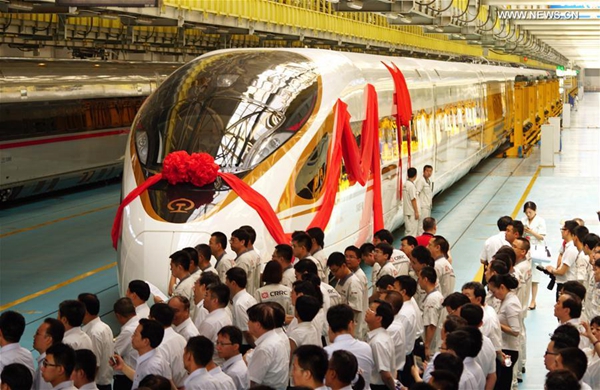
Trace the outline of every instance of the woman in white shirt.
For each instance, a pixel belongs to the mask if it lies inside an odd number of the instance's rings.
[[[546,244],[545,246],[546,225],[545,220],[538,216],[537,215],[537,206],[533,201],[528,201],[524,204],[523,211],[526,216],[521,219],[524,226],[524,237],[530,241],[531,248],[530,253],[535,256],[536,253],[545,254]],[[540,281],[540,272],[535,268],[542,263],[536,261],[534,256],[532,256],[533,265],[532,268],[532,282],[531,299],[529,307],[530,310],[535,310],[536,306],[536,298],[538,289],[538,285]]]
[[[502,332],[502,352],[504,356],[504,362],[501,362],[498,374],[498,379],[495,389],[500,390],[510,390],[512,386],[513,371],[513,367],[518,361],[520,347],[519,342],[519,337],[521,330],[520,316],[522,309],[519,299],[512,290],[518,287],[518,280],[509,274],[504,275],[493,275],[489,281],[489,288],[495,297],[501,301],[501,305],[498,314],[499,319]]]

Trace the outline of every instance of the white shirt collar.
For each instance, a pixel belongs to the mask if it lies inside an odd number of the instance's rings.
[[[268,331],[259,337],[255,342],[256,346],[260,345],[262,343],[268,338],[273,335],[277,335],[275,333],[275,329]]]
[[[185,387],[187,387],[192,380],[196,378],[201,376],[208,375],[208,371],[204,368],[199,368],[197,369],[191,373],[185,381]]]
[[[20,344],[18,343],[10,343],[12,344],[8,344],[0,349],[1,351],[6,352],[13,350],[19,349],[20,348]]]
[[[380,328],[377,328],[367,332],[367,339],[371,340],[372,339],[378,335],[378,334],[386,332],[386,329],[382,327],[378,327]]]
[[[137,362],[138,366],[142,363],[148,360],[153,357],[156,353],[156,351],[157,350],[153,349],[152,350],[138,357]]]
[[[177,333],[178,333],[189,325],[194,323],[190,320],[192,319],[188,317],[187,319],[178,326],[175,326],[174,328]]]
[[[241,354],[238,354],[226,360],[222,365],[223,368],[228,368],[237,362],[242,360],[243,358]]]
[[[72,381],[68,380],[60,383],[55,387],[53,387],[53,390],[57,390],[66,388],[70,387],[74,387]]]

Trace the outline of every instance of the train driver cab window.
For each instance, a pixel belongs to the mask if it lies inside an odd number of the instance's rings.
[[[318,142],[306,161],[298,172],[295,181],[295,188],[297,195],[301,198],[308,200],[316,200],[320,194],[325,178],[325,174],[327,166],[327,159],[330,140],[330,134],[326,133]]]

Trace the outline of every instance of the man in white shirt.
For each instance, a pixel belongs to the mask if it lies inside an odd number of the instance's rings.
[[[295,275],[294,268],[291,263],[294,257],[293,254],[293,250],[291,246],[286,244],[280,244],[276,246],[272,255],[272,260],[277,261],[281,265],[283,272],[281,284],[290,288],[292,288],[292,285],[296,279]]]
[[[175,331],[182,336],[183,336],[186,341],[195,336],[199,335],[198,329],[196,327],[190,317],[190,301],[185,297],[176,295],[169,300],[168,305],[174,312],[173,325]]]
[[[147,319],[140,319],[137,327],[131,339],[133,347],[138,353],[135,369],[125,363],[120,355],[113,355],[116,362],[112,369],[121,371],[133,382],[132,389],[139,388],[141,380],[148,375],[152,374],[162,376],[170,380],[171,378],[171,369],[162,354],[155,349],[162,343],[165,331],[163,326],[158,321]]]
[[[483,249],[480,256],[480,262],[486,267],[491,262],[493,257],[500,247],[506,245],[510,245],[506,240],[506,230],[508,225],[512,223],[512,219],[509,215],[498,218],[497,225],[499,232],[490,237],[485,241]]]
[[[315,317],[321,309],[319,300],[313,296],[305,295],[295,298],[295,318],[297,321],[297,325],[287,331],[287,336],[289,339],[291,353],[293,353],[296,348],[305,345],[313,345],[322,346],[321,335],[320,329],[317,329],[313,321]]]
[[[426,218],[431,216],[432,204],[434,185],[433,181],[431,179],[433,168],[431,165],[424,165],[423,170],[422,177],[417,179],[415,183],[418,196],[417,202],[419,206],[419,217],[417,235],[423,234],[423,220]]]
[[[374,233],[372,243],[376,246],[381,243],[389,244],[393,248],[390,256],[390,260],[396,269],[397,273],[397,276],[404,275],[408,275],[410,271],[410,260],[406,254],[401,250],[393,247],[394,242],[394,238],[392,234],[388,229],[382,229]]]
[[[82,330],[89,336],[92,342],[92,350],[95,355],[98,366],[98,371],[95,377],[92,378],[99,390],[111,390],[111,385],[113,377],[112,369],[109,364],[109,360],[113,353],[113,334],[111,328],[99,318],[100,302],[95,294],[87,293],[83,293],[78,296],[78,300],[84,304],[86,310],[83,322]]]
[[[192,338],[188,341],[183,354],[183,360],[185,368],[190,375],[186,380],[184,386],[186,390],[218,390],[224,388],[220,386],[219,380],[210,374],[205,367],[211,362],[213,353],[213,344],[210,340],[203,336],[197,336]]]
[[[144,281],[140,280],[134,280],[128,283],[128,288],[126,293],[126,297],[130,298],[135,308],[137,317],[140,319],[149,317],[150,308],[146,303],[150,297],[150,288],[148,284]]]
[[[204,306],[204,300],[206,296],[207,286],[213,284],[220,283],[220,279],[218,275],[212,272],[205,272],[200,276],[199,280],[195,282],[194,287],[194,303],[196,307],[195,313],[193,317],[194,325],[199,329],[202,323],[208,315],[208,310]]]
[[[49,390],[53,387],[42,379],[41,371],[42,363],[46,356],[46,350],[51,346],[55,344],[61,343],[65,332],[64,325],[59,320],[52,318],[46,318],[39,326],[34,336],[33,348],[39,353],[37,360],[36,368],[33,380],[33,390]]]
[[[314,227],[307,230],[306,233],[311,237],[311,241],[312,245],[310,251],[310,255],[314,258],[319,262],[320,266],[319,268],[323,270],[323,278],[321,279],[324,283],[329,281],[329,270],[326,265],[328,257],[323,249],[325,245],[324,240],[325,236],[323,230],[318,227]]]
[[[170,256],[170,264],[171,274],[180,281],[174,286],[172,296],[176,296],[177,295],[187,297],[191,302],[193,299],[195,279],[191,277],[189,270],[191,260],[187,252],[181,250],[174,253]],[[190,308],[191,315],[193,315],[195,310],[195,306]],[[155,301],[157,301],[157,297],[155,297]]]
[[[297,348],[293,355],[292,366],[292,370],[291,374],[294,386],[300,387],[304,387],[317,390],[325,390],[329,389],[324,384],[325,378],[328,368],[328,355],[322,347],[314,345],[305,345]]]
[[[217,334],[219,330],[226,326],[232,325],[232,320],[226,308],[229,303],[230,295],[230,290],[225,284],[219,283],[217,284],[212,284],[208,286],[204,302],[205,306],[209,313],[198,329],[199,335],[206,337],[213,343],[217,343]],[[217,354],[216,348],[212,359],[218,364],[222,364],[222,360]]]
[[[327,312],[327,320],[329,327],[329,338],[330,344],[324,348],[330,358],[334,351],[341,350],[346,350],[354,355],[356,358],[366,384],[365,388],[369,388],[372,373],[374,369],[374,364],[373,353],[370,346],[365,342],[357,340],[352,336],[355,332],[354,327],[354,317],[353,310],[347,305],[340,304],[331,307]]]
[[[231,248],[237,255],[235,259],[235,266],[245,271],[247,280],[245,288],[249,294],[253,295],[258,286],[255,275],[257,266],[260,262],[260,258],[257,256],[256,252],[249,249],[250,239],[248,232],[240,228],[232,232],[230,240],[230,244]]]
[[[80,390],[99,390],[99,388],[94,380],[98,364],[95,353],[89,350],[75,350],[75,365],[70,378],[73,381],[73,385]]]
[[[585,353],[580,348],[565,348],[560,350],[556,356],[553,370],[558,370],[565,369],[571,372],[576,377],[580,384],[582,390],[591,390],[590,385],[582,381],[588,367],[588,359]]]
[[[341,303],[349,305],[353,310],[355,314],[354,319],[356,326],[357,333],[354,337],[362,337],[362,332],[367,303],[363,299],[366,286],[361,283],[357,276],[351,272],[346,263],[346,257],[340,252],[334,252],[329,257],[327,261],[327,265],[332,275],[336,278],[337,282],[335,288],[341,297]]]
[[[211,250],[209,245],[205,244],[200,244],[195,247],[198,253],[198,266],[201,273],[207,272],[211,272],[218,273],[218,271],[212,266],[211,261]]]
[[[443,236],[436,235],[429,242],[428,247],[435,262],[434,266],[437,276],[437,280],[439,285],[439,289],[443,296],[446,297],[454,291],[455,283],[455,277],[454,270],[447,258],[447,256],[449,249],[449,243]]]
[[[481,349],[475,358],[475,361],[481,366],[485,379],[485,390],[492,390],[494,387],[497,379],[496,368],[496,350],[490,339],[485,335],[481,334],[482,338],[482,344]],[[469,303],[461,307],[460,316],[466,320],[469,327],[476,328],[480,330],[483,323],[482,321],[484,313],[483,309],[480,305]],[[478,336],[471,334],[472,338],[476,338]],[[470,332],[468,328],[463,330]]]
[[[325,273],[326,261],[324,265],[321,262],[311,255],[311,249],[313,244],[311,236],[303,232],[300,232],[293,235],[292,240],[293,255],[299,260],[307,259],[313,262],[317,267],[318,275],[321,281],[326,282],[325,277]]]
[[[132,345],[132,337],[139,323],[139,319],[136,314],[135,308],[131,299],[125,297],[117,300],[113,306],[115,317],[121,327],[120,332],[114,340],[113,347],[114,353],[120,355],[126,364],[131,367],[135,367],[137,362],[138,354]],[[113,390],[131,390],[132,382],[124,373],[115,371],[114,375]]]
[[[72,373],[75,365],[75,352],[73,348],[66,344],[58,343],[47,349],[45,358],[42,363],[42,376],[45,381],[51,384],[53,390],[78,390],[73,385],[70,379]]]
[[[242,344],[242,333],[236,326],[226,326],[218,331],[216,346],[217,354],[224,362],[221,367],[224,373],[231,377],[235,385],[237,390],[247,390],[250,386],[250,381],[248,375],[248,369],[240,352],[240,348]]]
[[[226,273],[229,269],[235,266],[235,255],[226,251],[227,247],[227,238],[225,234],[221,232],[213,232],[210,237],[209,244],[212,256],[215,258],[216,262],[215,268],[222,283],[225,283]]]
[[[3,368],[3,369],[0,373],[0,385],[3,390],[23,390],[36,389],[33,385],[33,379],[30,370],[24,365],[20,363],[11,363]],[[53,387],[49,386],[50,390]]]
[[[488,336],[497,352],[498,357],[502,356],[501,349],[502,351],[502,332],[496,310],[485,302],[486,296],[486,292],[484,286],[478,282],[469,282],[462,286],[462,293],[470,299],[471,303],[480,306],[484,312],[482,321],[482,325],[480,329],[483,335]]]
[[[393,252],[393,247],[389,244],[381,242],[375,246],[374,255],[374,259],[376,263],[380,266],[380,268],[376,275],[376,282],[382,277],[386,275],[392,276],[394,278],[398,276],[398,273],[391,260],[391,256]],[[375,288],[370,300],[377,298]]]
[[[289,351],[282,347],[282,339],[277,333],[275,326],[275,313],[273,307],[268,303],[258,303],[247,310],[249,331],[255,340],[256,346],[253,352],[252,357],[248,365],[248,372],[250,380],[252,386],[259,385],[269,386],[277,390],[283,390],[287,388],[289,377]]]
[[[418,204],[418,194],[415,182],[417,178],[417,172],[416,168],[412,167],[407,170],[408,179],[404,183],[402,196],[403,202],[403,209],[405,229],[405,235],[417,236],[418,228],[418,222],[420,218],[420,208]]]
[[[575,234],[575,229],[579,226],[577,222],[572,220],[570,220],[565,222],[561,230],[562,237],[565,242],[565,250],[562,257],[561,265],[557,268],[550,265],[546,266],[546,270],[547,270],[556,277],[556,286],[557,290],[556,297],[558,300],[559,293],[562,289],[562,286],[565,282],[577,279],[576,270],[576,262],[578,254],[578,251],[573,242],[573,238]]]
[[[30,370],[32,377],[35,371],[33,359],[32,355],[30,351],[20,346],[19,342],[24,332],[26,326],[24,317],[21,314],[14,311],[5,311],[0,316],[0,373],[5,366],[14,363],[19,363],[24,365]]]
[[[368,326],[367,340],[372,350],[374,363],[374,368],[371,374],[371,378],[370,385],[373,390],[395,390],[395,380],[397,375],[394,345],[392,338],[386,330],[393,321],[394,317],[392,308],[390,304],[381,300],[376,300],[371,305],[365,316],[365,320]]]
[[[485,389],[486,381],[483,371],[478,363],[474,359],[479,353],[481,349],[482,343],[481,333],[476,328],[471,328],[473,332],[464,330],[456,330],[446,335],[445,342],[448,351],[457,355],[459,358],[463,360],[464,370],[469,372],[474,377],[477,384],[473,390],[480,389]]]
[[[81,330],[86,311],[83,303],[73,300],[67,300],[60,303],[58,314],[58,318],[63,324],[65,328],[65,333],[63,339],[63,343],[69,345],[74,349],[86,349],[93,350],[92,342],[89,336]]]
[[[554,315],[559,321],[560,325],[570,324],[579,330],[580,333],[585,333],[585,330],[581,324],[580,319],[582,308],[581,299],[576,295],[570,292],[563,292],[559,297],[554,307]],[[582,349],[590,347],[589,339],[585,337],[581,337],[579,347]]]
[[[226,285],[230,288],[232,323],[242,331],[243,335],[243,344],[240,349],[244,354],[254,343],[254,337],[249,333],[248,322],[248,316],[247,311],[249,308],[257,303],[254,297],[246,291],[247,279],[247,275],[244,269],[236,266],[227,271],[226,278]]]
[[[418,284],[427,294],[423,302],[423,322],[425,329],[424,341],[425,351],[425,356],[428,358],[438,351],[440,343],[440,332],[444,320],[442,315],[444,298],[440,292],[436,288],[437,275],[435,270],[431,267],[423,267],[419,275]]]
[[[178,388],[184,386],[185,379],[187,378],[187,374],[184,369],[183,360],[183,353],[186,343],[186,339],[175,331],[172,326],[174,315],[173,310],[165,303],[156,303],[151,307],[150,318],[156,321],[162,325],[164,329],[164,334],[162,342],[156,349],[158,354],[162,355],[165,361],[169,363],[171,371],[169,377]]]
[[[395,353],[396,368],[397,374],[397,378],[400,378],[402,370],[404,369],[406,360],[406,332],[401,319],[398,315],[403,305],[403,297],[398,291],[391,290],[386,293],[383,300],[389,303],[393,309],[394,319],[392,323],[387,329],[387,331],[390,335],[393,341]]]

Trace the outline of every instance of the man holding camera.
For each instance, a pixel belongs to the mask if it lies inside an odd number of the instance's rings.
[[[573,239],[575,235],[575,229],[579,226],[577,222],[573,220],[565,221],[561,231],[562,237],[565,242],[565,250],[562,257],[562,261],[560,267],[556,268],[552,266],[547,266],[546,269],[548,272],[556,277],[557,289],[556,298],[558,301],[559,293],[564,283],[571,280],[576,280],[576,269],[575,265],[578,255],[578,251],[574,244]]]

